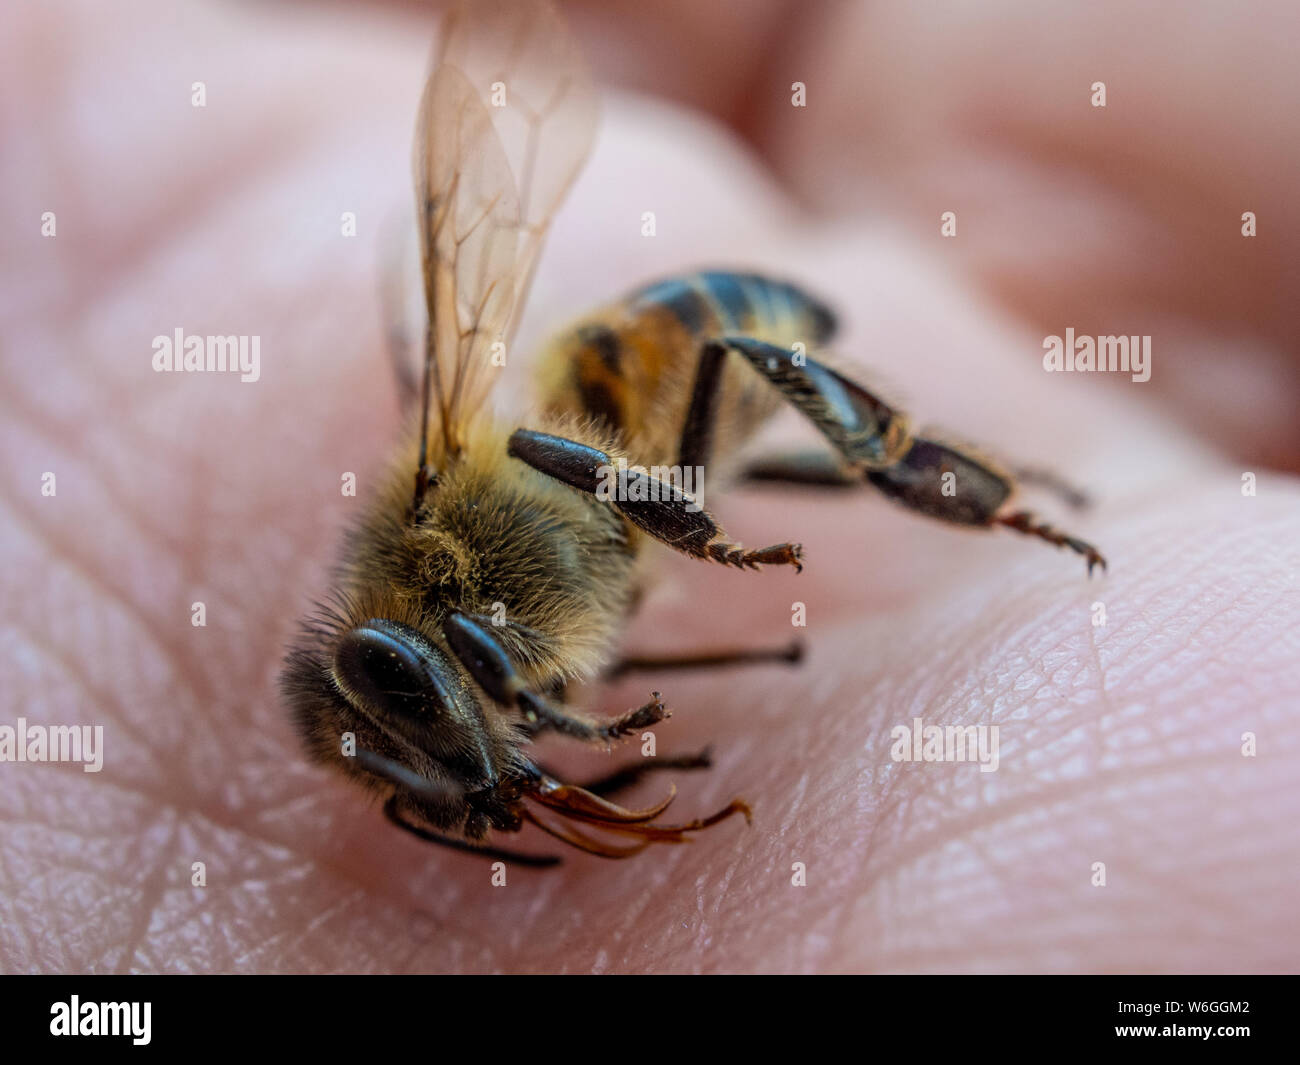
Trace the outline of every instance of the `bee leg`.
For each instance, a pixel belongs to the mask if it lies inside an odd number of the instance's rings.
[[[791,565],[801,571],[802,551],[800,545],[787,543],[749,550],[727,540],[725,530],[689,494],[639,468],[616,463],[607,453],[570,439],[519,428],[508,441],[508,453],[560,482],[608,502],[615,510],[656,540],[692,557],[755,569],[762,565]]]
[[[1019,532],[1042,539],[1053,545],[1066,547],[1085,558],[1090,577],[1095,566],[1099,565],[1104,573],[1107,568],[1107,562],[1098,550],[1087,542],[1058,530],[1046,523],[1040,521],[1027,511],[1016,511],[993,519],[995,523],[1011,528]]]
[[[724,361],[728,350],[726,346],[714,341],[706,341],[702,346],[690,400],[679,443],[678,462],[681,469],[704,467],[712,456],[714,431],[721,394]]]
[[[1060,477],[1053,471],[1037,467],[1021,467],[1014,470],[1015,480],[1022,485],[1039,487],[1051,492],[1073,509],[1084,509],[1090,506],[1092,501],[1089,495],[1066,480]]]
[[[747,484],[779,484],[785,486],[833,489],[855,489],[861,486],[861,476],[855,474],[853,469],[831,452],[813,450],[784,452],[756,459],[745,466],[740,475],[741,482]],[[1072,509],[1082,509],[1092,505],[1089,495],[1052,471],[1037,467],[1019,467],[1014,470],[1014,480],[1021,485],[1041,488],[1051,492]]]
[[[851,489],[860,486],[861,480],[853,475],[852,469],[827,452],[792,452],[754,461],[741,472],[742,483],[790,485],[823,489]],[[1048,526],[1039,525],[1028,515],[1014,514],[996,518],[994,522],[1043,538],[1054,544],[1068,546],[1085,556],[1089,564],[1089,573],[1097,563],[1106,568],[1105,560],[1095,548],[1083,541],[1060,533]],[[1015,480],[1021,484],[1038,486],[1052,491],[1071,507],[1081,509],[1090,505],[1090,499],[1085,493],[1050,471],[1037,468],[1016,469]]]
[[[652,693],[652,699],[647,703],[612,719],[597,721],[557,707],[548,700],[528,692],[521,692],[519,703],[526,722],[576,738],[591,741],[610,741],[641,730],[659,722],[670,716],[658,692]]]
[[[628,764],[602,776],[578,785],[581,789],[597,795],[608,796],[627,790],[652,773],[667,770],[685,770],[706,769],[712,767],[712,748],[706,747],[695,754],[657,758],[644,758],[637,762]],[[560,779],[562,775],[540,763],[535,763],[537,770],[544,776]]]
[[[527,854],[506,849],[478,845],[452,837],[445,836],[405,820],[401,815],[397,795],[392,795],[384,805],[384,814],[390,822],[423,841],[489,859],[510,861],[522,865],[540,868],[558,864],[563,860],[556,856]]]
[[[906,417],[865,388],[801,353],[747,337],[727,336],[702,343],[692,395],[680,440],[679,461],[683,468],[705,465],[711,456],[714,430],[723,378],[723,361],[733,351],[777,389],[789,403],[810,419],[832,446],[852,467],[888,465],[905,449],[908,437]]]
[[[970,450],[932,439],[914,437],[906,453],[891,467],[866,471],[866,479],[881,492],[919,513],[952,523],[987,528],[1004,526],[1059,546],[1067,547],[1086,558],[1090,575],[1096,565],[1106,570],[1106,561],[1096,548],[1081,539],[1058,531],[1023,511],[1003,513],[1003,507],[1015,488],[1015,482],[1011,475]]]
[[[529,689],[495,636],[467,615],[452,611],[444,622],[443,630],[452,651],[488,695],[500,705],[516,707],[524,717],[525,727],[533,731],[549,729],[584,740],[606,742],[647,727],[666,718],[669,714],[658,694],[654,692],[651,701],[616,718],[600,721],[576,714],[556,704],[544,695]]]
[[[803,660],[804,648],[801,640],[795,639],[784,648],[731,650],[666,656],[628,656],[616,660],[606,672],[605,677],[611,680],[632,672],[723,667],[732,665],[778,663],[798,664]]]
[[[581,785],[582,789],[597,795],[610,796],[629,789],[645,777],[658,771],[707,769],[712,767],[711,748],[706,748],[696,754],[692,755],[647,759],[627,765]]]
[[[747,484],[776,484],[801,487],[832,489],[859,489],[863,478],[834,454],[826,451],[799,451],[779,454],[751,461],[741,472],[740,481]]]
[[[1097,564],[1105,568],[1105,560],[1095,547],[1080,539],[1057,530],[1021,511],[1003,515],[1002,508],[1017,486],[1012,474],[969,448],[911,434],[904,416],[856,383],[801,354],[750,338],[727,337],[704,344],[697,384],[687,421],[687,433],[717,401],[701,397],[699,389],[720,375],[720,361],[728,351],[737,352],[815,424],[849,469],[886,495],[920,514],[950,523],[987,528],[1002,525],[1085,556],[1090,574]],[[703,462],[708,453],[699,451],[699,436],[693,443],[683,434],[683,453]],[[1063,484],[1053,478],[1052,482],[1059,491]]]

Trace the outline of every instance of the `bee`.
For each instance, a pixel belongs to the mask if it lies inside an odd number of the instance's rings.
[[[1006,506],[1017,479],[971,449],[912,432],[907,416],[818,358],[836,330],[833,312],[798,286],[759,274],[711,270],[655,282],[619,299],[556,336],[540,358],[537,412],[528,427],[503,426],[485,404],[504,349],[510,345],[548,227],[590,149],[595,117],[595,90],[579,51],[549,4],[535,0],[476,0],[447,16],[439,53],[420,100],[413,157],[426,321],[421,385],[399,359],[398,380],[412,416],[399,453],[346,544],[335,594],[307,620],[286,657],[280,685],[311,756],[382,796],[388,820],[425,841],[525,865],[553,865],[559,857],[498,849],[492,836],[532,826],[579,851],[623,859],[657,843],[678,843],[750,808],[738,797],[709,816],[673,824],[660,820],[676,791],[646,809],[622,806],[612,796],[652,771],[707,768],[709,754],[644,760],[584,785],[563,782],[530,754],[533,741],[549,732],[604,745],[668,718],[661,695],[616,717],[597,716],[566,705],[569,681],[631,670],[799,659],[798,645],[778,651],[694,652],[676,659],[609,658],[646,581],[648,547],[656,542],[693,558],[751,570],[778,565],[802,568],[802,547],[789,541],[749,550],[733,541],[683,482],[683,471],[708,470],[711,482],[760,481],[843,487],[868,484],[921,515],[971,527],[1005,526],[1081,553],[1092,567],[1105,562],[1093,546]],[[741,446],[785,401],[804,413],[830,448],[740,466]],[[1025,478],[1070,491],[1046,475]]]

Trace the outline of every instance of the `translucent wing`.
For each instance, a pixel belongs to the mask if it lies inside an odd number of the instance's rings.
[[[549,223],[589,151],[595,119],[595,93],[581,55],[550,4],[541,0],[473,0],[448,16],[438,59],[421,98],[413,158],[426,304],[428,309],[423,433],[427,445],[430,408],[439,416],[447,455],[459,453],[463,425],[483,401],[513,335]]]

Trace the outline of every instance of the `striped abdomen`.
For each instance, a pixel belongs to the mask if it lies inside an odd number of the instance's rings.
[[[637,462],[674,464],[702,341],[728,335],[749,336],[788,348],[801,343],[810,353],[826,342],[835,330],[834,317],[825,306],[795,286],[758,275],[711,271],[664,280],[640,289],[569,330],[555,341],[543,365],[543,397],[548,410],[597,416],[622,435]],[[714,454],[722,459],[780,405],[774,391],[737,358],[725,369]]]

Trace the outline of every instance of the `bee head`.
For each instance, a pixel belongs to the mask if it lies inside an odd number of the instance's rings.
[[[610,858],[627,858],[655,842],[677,842],[738,812],[749,818],[748,806],[738,798],[711,816],[683,824],[665,825],[655,821],[671,802],[675,789],[661,802],[645,810],[627,809],[583,788],[558,782],[523,757],[518,746],[524,736],[502,715],[485,715],[479,692],[502,706],[519,683],[503,653],[470,617],[451,612],[437,636],[396,620],[372,617],[357,624],[334,614],[337,627],[308,629],[312,640],[290,653],[282,683],[314,755],[391,792],[386,812],[398,824],[427,839],[421,820],[439,829],[455,828],[477,848],[492,830],[517,831],[527,822],[577,849]],[[638,839],[628,846],[591,837],[555,817]],[[547,865],[555,859],[509,853],[511,858]],[[350,733],[356,740],[351,753],[339,742]],[[508,854],[488,847],[484,853]],[[532,811],[525,799],[542,809]]]
[[[404,622],[372,617],[348,627],[340,626],[333,638],[291,656],[283,684],[315,755],[374,781],[396,786],[406,800],[438,824],[461,820],[477,794],[491,794],[501,782],[502,767],[512,762],[503,736],[491,727],[466,672],[442,643]],[[348,750],[339,739],[349,732],[355,737],[355,750]]]

